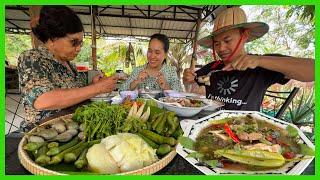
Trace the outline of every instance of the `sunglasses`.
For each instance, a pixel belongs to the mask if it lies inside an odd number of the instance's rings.
[[[75,47],[81,46],[82,48],[83,44],[83,41],[81,40],[75,39],[73,39],[70,41],[72,46]]]
[[[83,40],[75,39],[67,36],[68,39],[69,37],[71,45],[74,47],[76,47],[81,46],[82,48],[83,44]]]

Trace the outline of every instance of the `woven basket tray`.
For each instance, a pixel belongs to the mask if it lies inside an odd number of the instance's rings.
[[[27,142],[27,138],[25,135],[20,142],[18,148],[18,156],[21,163],[27,170],[33,174],[40,175],[68,175],[63,173],[62,173],[51,170],[41,166],[37,164],[30,158],[28,154],[23,148],[23,147]],[[150,165],[143,168],[132,171],[126,172],[117,175],[149,175],[154,173],[160,170],[170,163],[175,156],[177,151],[173,150],[168,154],[164,157],[158,161]],[[46,122],[41,125],[41,126],[50,124],[54,124],[55,122],[60,120],[63,119],[71,119],[71,118],[73,114],[69,114],[69,115],[59,117]],[[35,128],[30,131],[30,132],[34,132]]]

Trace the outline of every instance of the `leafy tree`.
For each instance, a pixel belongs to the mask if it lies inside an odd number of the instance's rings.
[[[189,63],[191,59],[191,47],[190,43],[185,44],[181,43],[174,43],[170,45],[170,48],[168,54],[168,60],[171,65],[176,67],[177,71],[177,74],[179,79],[181,78],[181,74],[183,70],[183,65]]]
[[[101,70],[109,75],[110,74],[114,73],[117,69],[121,69],[125,71],[123,72],[129,73],[133,70],[131,66],[127,67],[125,67],[125,63],[126,53],[128,49],[128,43],[124,41],[119,41],[109,42],[103,41],[99,49],[102,53],[101,54],[101,58],[98,59],[98,66]],[[138,41],[132,43],[134,49],[135,55],[136,65],[139,66],[143,65],[147,62],[146,53],[146,43],[144,42],[138,42]]]
[[[270,25],[270,30],[266,35],[259,39],[249,43],[245,46],[250,53],[259,54],[278,53],[292,56],[303,57],[307,57],[314,58],[314,48],[315,40],[314,36],[315,30],[314,22],[306,19],[307,17],[311,17],[311,15],[308,16],[303,13],[303,9],[310,9],[299,6],[278,6],[270,5],[268,6],[250,6],[246,9],[248,16],[249,21],[258,21],[265,22]],[[303,16],[304,18],[300,18]]]
[[[6,60],[12,65],[17,65],[18,58],[21,53],[32,48],[31,41],[31,37],[28,35],[9,34],[6,34],[5,37],[5,48]]]

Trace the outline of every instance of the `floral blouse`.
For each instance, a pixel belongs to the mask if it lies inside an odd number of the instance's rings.
[[[172,66],[166,65],[168,64],[163,64],[163,65],[160,70],[160,71],[164,76],[168,84],[172,90],[180,91],[181,92],[182,91],[182,87],[181,86],[180,81],[177,76],[176,68]],[[162,90],[160,86],[156,77],[152,77],[148,76],[144,81],[145,82],[140,83],[137,88],[140,89],[145,89],[147,86],[149,90]],[[130,76],[124,84],[120,88],[120,90],[130,90],[130,85],[132,81],[136,80],[140,72],[146,68],[147,64],[145,64],[145,65],[134,68]]]
[[[86,85],[86,75],[82,73],[78,73],[74,64],[69,64],[72,70],[72,72],[64,66],[55,59],[52,53],[49,52],[47,48],[43,46],[39,46],[39,48],[30,50],[24,52],[19,56],[18,63],[19,82],[20,84],[23,101],[26,117],[24,122],[19,126],[23,129],[30,127],[35,123],[38,123],[45,118],[59,111],[60,110],[36,110],[33,105],[35,100],[41,95],[47,92],[51,91],[55,89],[64,89],[82,87]]]

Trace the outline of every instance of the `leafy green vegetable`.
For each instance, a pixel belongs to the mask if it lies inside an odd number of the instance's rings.
[[[287,132],[288,132],[288,136],[291,137],[297,137],[298,135],[298,130],[290,125],[289,124],[286,128]]]
[[[139,118],[132,117],[130,118],[126,121],[124,123],[122,127],[122,131],[124,132],[137,133],[141,130],[143,129],[147,129],[147,124],[141,121]]]
[[[185,157],[187,158],[192,158],[201,159],[205,156],[204,155],[198,152],[192,152]]]
[[[209,166],[213,168],[217,167],[218,163],[218,160],[208,160],[203,162],[209,165]]]
[[[311,148],[305,144],[299,144],[301,153],[302,154],[304,155],[315,156],[315,151]]]
[[[127,114],[126,110],[122,106],[116,105],[111,105],[107,103],[103,102],[95,102],[78,108],[77,108],[72,118],[76,122],[84,123],[85,125],[84,135],[90,140],[99,139],[115,134],[122,131],[123,127],[122,127],[125,121]]]
[[[182,137],[179,138],[178,141],[182,146],[188,149],[193,150],[194,150],[194,144],[195,144],[194,140],[191,139],[187,137],[182,136]]]
[[[166,111],[163,109],[161,109],[155,106],[149,106],[150,108],[150,117],[148,118],[153,118],[153,116],[164,112]]]

